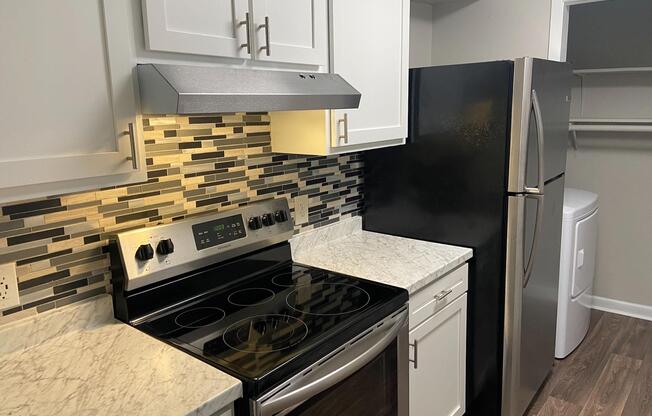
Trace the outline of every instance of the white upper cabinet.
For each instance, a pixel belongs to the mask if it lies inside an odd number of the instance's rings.
[[[335,111],[335,133],[332,147],[358,145],[392,139],[405,138],[407,134],[407,114],[409,43],[409,0],[402,1],[392,0],[333,0],[331,14],[331,71],[340,75],[362,93],[359,109]]]
[[[253,23],[247,21],[249,11],[248,0],[162,0],[143,0],[143,18],[145,26],[145,33],[146,47],[151,50],[194,54],[238,58],[250,58],[253,51],[248,44],[248,26]]]
[[[327,9],[327,0],[199,0],[143,0],[143,18],[145,26],[146,47],[151,50],[232,58],[300,64],[326,66],[328,58]]]
[[[362,94],[359,109],[283,112],[270,113],[271,124],[272,148],[274,152],[325,155],[343,153],[404,144],[407,133],[408,94],[409,34],[409,0],[330,0],[329,5],[329,36],[330,72],[339,74]]]
[[[328,58],[328,45],[327,22],[328,15],[327,0],[252,0],[253,28],[255,32],[254,42],[257,60],[317,65],[326,66]]]
[[[134,65],[128,28],[128,3],[123,0],[59,0],[53,3],[36,0],[8,0],[0,2],[0,36],[11,41],[0,44],[0,89],[4,98],[0,102],[0,122],[6,129],[0,144],[0,202],[36,197],[77,190],[141,181],[146,179],[144,153],[139,134],[141,130],[133,72]]]

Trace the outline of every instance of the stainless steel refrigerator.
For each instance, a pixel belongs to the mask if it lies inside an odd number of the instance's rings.
[[[407,145],[364,152],[365,167],[363,227],[367,230],[470,247],[475,250],[470,264],[467,336],[467,415],[521,416],[553,366],[563,195],[572,72],[567,64],[523,57],[517,60],[412,69],[410,73],[410,100],[409,135]]]

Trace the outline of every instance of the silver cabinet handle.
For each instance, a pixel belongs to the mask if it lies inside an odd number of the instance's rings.
[[[344,141],[344,144],[348,144],[348,114],[344,112],[343,118],[338,120],[338,131],[340,124],[344,125],[342,129],[343,133],[338,135],[338,139]]]
[[[452,289],[446,289],[448,290],[443,290],[436,295],[434,297],[435,301],[437,302],[441,301],[447,297],[448,295],[452,293]]]
[[[126,158],[126,160],[128,160],[132,161],[132,166],[134,170],[138,170],[138,166],[136,154],[136,149],[135,136],[134,127],[133,123],[128,123],[128,129],[129,130],[124,133],[129,135],[130,143],[131,155]]]
[[[531,99],[534,112],[537,131],[538,157],[538,186],[535,188],[525,187],[525,192],[532,194],[543,194],[545,185],[544,160],[544,133],[541,109],[536,90],[533,89]]]
[[[261,47],[260,50],[265,50],[267,56],[270,56],[271,52],[270,47],[270,32],[269,17],[265,15],[265,23],[258,26],[258,30],[259,29],[265,28],[265,35],[266,45]]]
[[[410,360],[408,361],[413,363],[413,368],[416,370],[418,367],[418,340],[416,339],[415,338],[414,343],[407,344],[412,347],[414,351],[413,359],[408,359]]]
[[[240,45],[240,48],[244,48],[246,47],[248,55],[249,54],[251,54],[251,50],[250,23],[250,16],[249,12],[245,12],[245,20],[243,21],[238,22],[239,26],[244,25],[246,26],[246,36],[247,42]]]

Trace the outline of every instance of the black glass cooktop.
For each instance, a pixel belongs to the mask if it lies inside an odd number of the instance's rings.
[[[390,286],[290,263],[286,263],[255,277],[248,278],[236,285],[182,305],[136,326],[141,330],[175,345],[245,381],[256,384],[253,393],[269,386],[315,361],[325,351],[338,347],[397,309],[407,301],[407,291]],[[218,280],[223,277],[209,270],[193,278]]]

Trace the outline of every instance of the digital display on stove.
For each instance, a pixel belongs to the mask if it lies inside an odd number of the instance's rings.
[[[243,219],[241,215],[232,216],[193,225],[192,228],[197,250],[201,250],[246,237],[246,232]]]

